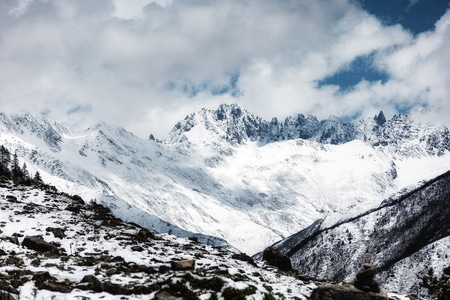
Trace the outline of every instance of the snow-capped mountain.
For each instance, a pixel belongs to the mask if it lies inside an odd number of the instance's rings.
[[[348,219],[340,221],[330,226],[324,226],[321,219],[303,230],[280,242],[276,246],[290,257],[293,265],[300,273],[317,278],[351,282],[354,278],[354,274],[364,262],[372,262],[380,272],[377,276],[387,289],[392,291],[400,290],[404,293],[419,295],[420,299],[431,299],[430,290],[426,288],[423,279],[430,275],[441,278],[444,269],[450,267],[450,171],[426,183],[422,186],[401,196],[390,198],[384,201],[379,207]]]
[[[177,124],[163,141],[140,139],[124,129],[101,123],[82,132],[74,132],[50,121],[32,115],[8,116],[0,113],[0,142],[17,153],[29,166],[31,173],[38,169],[45,181],[50,182],[62,190],[81,195],[85,199],[93,199],[110,207],[115,215],[160,232],[171,232],[186,236],[194,232],[205,234],[201,238],[224,244],[224,239],[233,246],[248,253],[256,253],[267,246],[304,228],[318,219],[328,215],[325,223],[377,206],[394,193],[417,186],[420,181],[432,178],[450,168],[450,148],[448,128],[416,123],[411,117],[400,115],[387,121],[382,113],[373,118],[354,122],[343,122],[334,117],[320,121],[312,116],[297,115],[281,122],[276,119],[266,121],[236,105],[222,105],[216,110],[202,110],[188,116]]]

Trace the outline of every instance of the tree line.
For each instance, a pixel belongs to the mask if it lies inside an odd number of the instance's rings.
[[[38,170],[32,177],[30,174],[27,167],[26,162],[20,165],[17,153],[12,154],[4,145],[0,145],[0,177],[5,177],[12,180],[16,184],[30,185],[35,184],[39,185],[44,183]]]

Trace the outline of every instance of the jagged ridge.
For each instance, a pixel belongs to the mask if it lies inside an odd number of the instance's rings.
[[[297,139],[304,139],[326,144],[338,145],[359,139],[369,143],[373,146],[386,146],[391,145],[411,154],[419,155],[424,152],[431,155],[441,155],[450,150],[450,134],[447,127],[433,127],[423,124],[417,124],[407,115],[394,115],[391,120],[387,120],[382,111],[372,119],[345,122],[333,116],[327,119],[319,121],[315,116],[299,114],[295,117],[288,116],[283,122],[274,117],[271,121],[266,121],[235,104],[229,105],[222,104],[217,110],[208,110],[204,109],[188,116],[182,121],[178,122],[165,140],[166,143],[181,142],[192,139],[187,138],[186,133],[203,124],[205,130],[234,145],[242,145],[249,141],[258,141],[262,144]],[[408,149],[411,145],[403,145],[412,141],[417,141],[414,149]],[[196,142],[194,138],[191,142]]]

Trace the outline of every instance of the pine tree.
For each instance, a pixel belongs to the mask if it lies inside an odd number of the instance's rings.
[[[12,164],[11,169],[11,174],[12,178],[15,183],[21,183],[21,181],[23,178],[22,170],[21,169],[19,165],[19,162],[18,157],[16,151],[13,156]]]
[[[39,172],[37,170],[34,176],[34,178],[33,178],[35,183],[39,184],[43,183],[43,181]]]
[[[0,175],[4,175],[8,177],[12,176],[10,171],[9,166],[11,162],[11,158],[9,150],[2,145],[1,144],[0,151]]]
[[[28,185],[31,184],[31,178],[28,170],[27,167],[26,163],[24,163],[21,169],[22,177],[22,182]]]

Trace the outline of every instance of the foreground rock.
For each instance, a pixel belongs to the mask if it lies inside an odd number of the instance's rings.
[[[45,241],[42,236],[26,236],[22,242],[22,246],[23,246],[41,253],[48,253],[57,254],[58,251],[56,246]]]
[[[173,261],[171,262],[171,266],[172,270],[177,271],[194,270],[195,268],[195,260],[181,260],[179,261]]]
[[[331,284],[329,285],[323,285],[314,290],[311,296],[310,300],[333,300],[337,299],[346,300],[387,300],[388,296],[386,291],[382,291],[379,293],[365,292],[357,288],[350,284],[339,285]]]
[[[375,271],[373,265],[369,263],[365,263],[363,266],[363,270],[362,270],[356,275],[356,279],[354,285],[357,288],[364,291],[368,292],[372,292],[376,293],[380,292],[380,290],[378,282],[374,279]]]
[[[312,294],[310,300],[334,300],[338,299],[347,300],[388,300],[387,290],[380,290],[378,282],[374,278],[376,272],[372,264],[366,262],[363,266],[362,270],[357,273],[354,285],[350,284],[332,284],[319,286]]]
[[[289,257],[276,248],[274,247],[267,247],[263,252],[263,259],[268,262],[267,263],[276,267],[282,271],[288,271],[292,270],[292,265]]]

